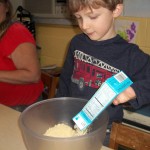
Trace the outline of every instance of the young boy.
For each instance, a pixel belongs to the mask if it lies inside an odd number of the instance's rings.
[[[150,59],[149,55],[141,51],[137,45],[129,43],[116,34],[114,26],[114,22],[117,17],[122,13],[123,5],[123,0],[69,0],[69,7],[71,11],[77,20],[79,26],[83,33],[75,36],[71,41],[67,57],[60,78],[59,88],[56,97],[74,97],[83,98],[89,100],[96,91],[107,78],[121,71],[122,70],[134,83],[117,97],[113,102],[113,104],[107,108],[109,115],[109,127],[111,127],[112,122],[117,121],[121,122],[123,117],[123,108],[121,103],[129,102],[134,108],[138,108],[146,104],[150,103]],[[104,144],[107,145],[108,141],[106,140]]]

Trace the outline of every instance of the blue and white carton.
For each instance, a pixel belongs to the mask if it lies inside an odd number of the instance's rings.
[[[123,73],[122,71],[117,74],[107,79],[96,92],[83,108],[77,115],[73,117],[73,120],[79,129],[82,130],[86,129],[103,111],[104,110],[111,104],[115,97],[125,90],[126,89],[133,83],[124,72]]]

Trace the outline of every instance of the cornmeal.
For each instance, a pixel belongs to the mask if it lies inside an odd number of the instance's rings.
[[[63,124],[58,124],[53,127],[49,128],[44,134],[45,136],[60,137],[69,137],[78,136],[86,134],[86,132],[84,132],[77,130],[72,129],[70,126],[62,123]]]

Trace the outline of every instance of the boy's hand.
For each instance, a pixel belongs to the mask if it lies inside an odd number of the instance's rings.
[[[128,101],[133,99],[137,97],[136,96],[134,89],[132,87],[128,87],[126,90],[121,93],[114,99],[113,104],[116,105],[123,103],[128,102]]]

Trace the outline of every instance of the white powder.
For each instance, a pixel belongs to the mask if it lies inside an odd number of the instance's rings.
[[[63,124],[58,124],[53,127],[49,128],[44,134],[45,136],[60,137],[70,137],[84,135],[87,133],[79,130],[75,130],[73,129],[68,125],[61,123]]]

